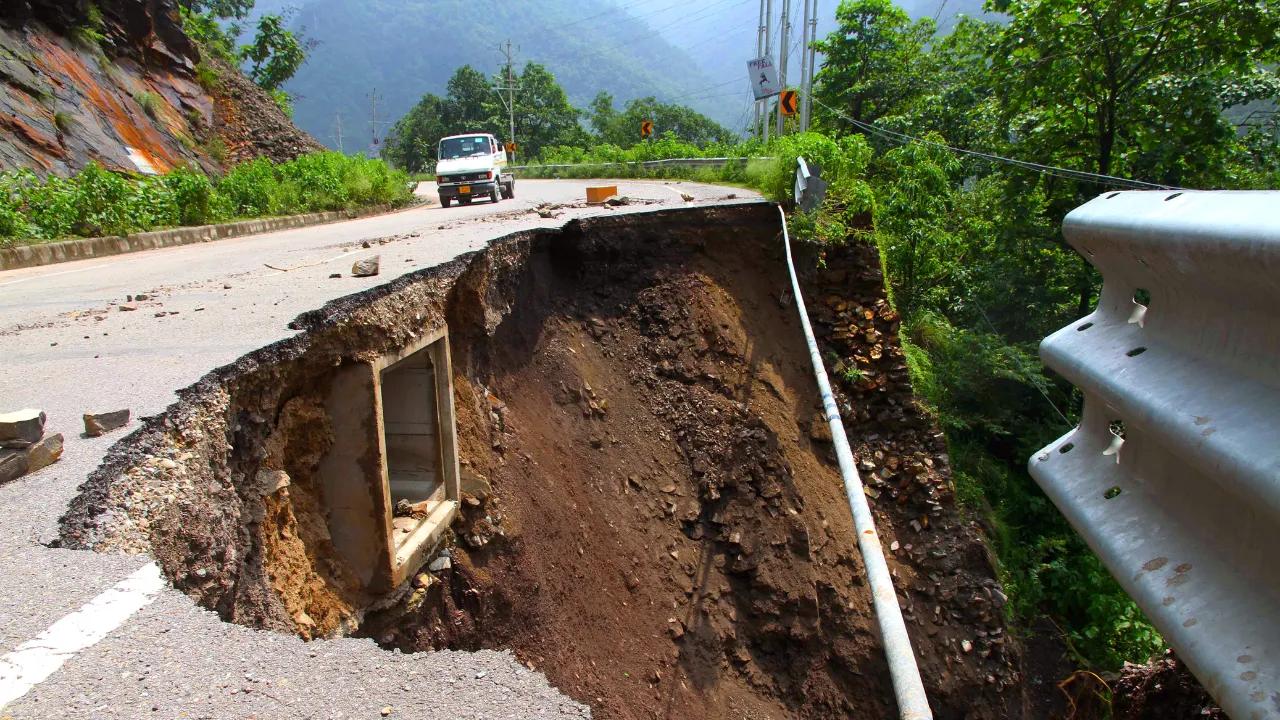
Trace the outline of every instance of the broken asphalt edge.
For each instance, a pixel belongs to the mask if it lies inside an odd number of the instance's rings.
[[[59,519],[59,534],[48,547],[102,551],[100,530],[94,518],[112,509],[109,496],[112,486],[126,469],[144,457],[158,453],[165,443],[165,432],[179,425],[182,418],[197,414],[238,378],[246,376],[262,366],[286,363],[304,356],[321,333],[352,321],[361,308],[432,278],[454,284],[478,257],[500,245],[534,241],[554,242],[557,237],[593,229],[615,227],[639,217],[654,220],[685,219],[689,222],[707,222],[710,213],[726,209],[755,211],[771,218],[773,204],[762,199],[735,202],[574,218],[557,227],[532,228],[496,235],[481,247],[432,266],[412,271],[370,288],[329,300],[318,308],[303,311],[285,326],[294,333],[246,353],[230,363],[211,369],[192,385],[173,390],[177,399],[159,414],[139,417],[132,431],[114,441],[78,489]]]
[[[355,219],[421,206],[429,203],[417,202],[400,209],[384,204],[353,210],[333,211],[247,220],[221,224],[185,227],[116,236],[76,239],[52,243],[0,248],[0,271],[35,267],[53,264],[226,239]]]

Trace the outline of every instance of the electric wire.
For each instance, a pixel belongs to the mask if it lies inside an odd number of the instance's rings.
[[[1182,187],[1160,184],[1042,164],[969,149],[960,148],[884,128],[853,118],[845,113],[829,106],[814,95],[811,100],[859,128],[877,134],[904,145],[913,142],[954,152],[1012,165],[1044,174],[1052,175],[1066,179],[1105,182],[1139,189],[1162,190],[1187,190]]]

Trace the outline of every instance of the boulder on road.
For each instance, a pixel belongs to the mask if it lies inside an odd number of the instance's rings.
[[[0,414],[0,442],[7,447],[25,447],[38,441],[43,435],[46,416],[42,411],[28,408],[8,413]]]
[[[98,414],[91,414],[87,413],[83,415],[86,437],[97,437],[105,433],[123,426],[129,422],[130,414],[129,408],[116,411]]]
[[[0,450],[0,484],[9,482],[27,473],[28,469],[27,454],[25,450]]]
[[[380,256],[373,256],[373,257],[360,260],[353,264],[351,272],[352,276],[357,277],[366,277],[378,275],[380,270]]]
[[[28,473],[32,473],[58,461],[63,453],[64,441],[62,434],[50,434],[27,450]]]

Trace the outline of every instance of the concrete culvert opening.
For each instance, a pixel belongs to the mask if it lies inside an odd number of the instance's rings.
[[[749,205],[603,218],[500,240],[484,251],[339,302],[298,320],[301,335],[211,374],[138,438],[117,448],[63,521],[68,544],[153,551],[176,586],[230,621],[316,637],[355,633],[402,651],[505,648],[600,717],[891,717],[896,711],[853,531],[789,289],[773,207]],[[937,718],[1021,717],[1018,644],[1004,632],[1001,592],[976,526],[955,508],[941,436],[914,404],[874,248],[853,244],[804,259],[806,291],[824,350],[840,357],[838,392]],[[150,472],[163,459],[177,462],[180,473]]]

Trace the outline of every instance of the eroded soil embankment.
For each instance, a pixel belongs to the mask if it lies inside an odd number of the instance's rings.
[[[895,711],[841,483],[825,434],[777,238],[776,210],[760,205],[599,219],[497,242],[487,251],[334,304],[299,321],[307,333],[210,375],[170,412],[114,453],[64,523],[69,541],[106,547],[151,547],[177,585],[230,620],[317,636],[359,627],[385,646],[403,649],[509,647],[570,695],[591,704],[599,717],[890,717]],[[896,338],[896,317],[885,304],[875,251],[852,247],[827,254],[824,271],[808,273],[809,302],[829,355],[859,370],[841,376],[841,400],[890,558],[937,718],[1021,716],[1018,652],[1000,620],[1002,597],[978,531],[953,505],[940,437],[913,404]],[[355,570],[335,559],[319,513],[325,502],[309,479],[334,441],[331,420],[315,410],[344,362],[391,352],[447,320],[452,346],[460,454],[473,486],[491,490],[464,502],[450,568],[437,573],[427,587],[373,613]]]

